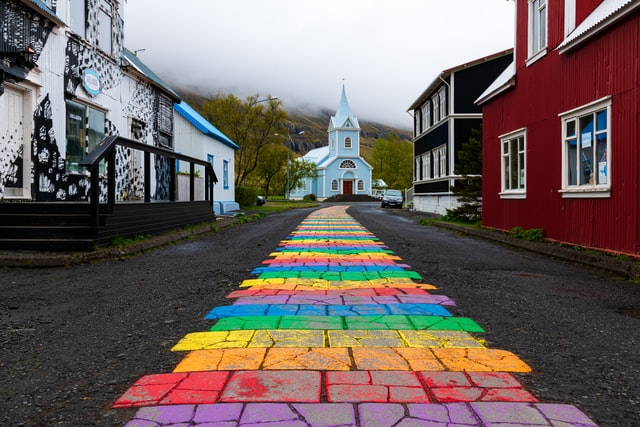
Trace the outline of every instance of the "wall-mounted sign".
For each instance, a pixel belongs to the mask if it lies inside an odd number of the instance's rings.
[[[95,96],[101,93],[101,85],[100,78],[97,72],[91,69],[84,69],[82,77],[82,83],[84,88],[90,96]]]

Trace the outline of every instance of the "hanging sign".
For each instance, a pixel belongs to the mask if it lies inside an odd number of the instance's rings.
[[[100,78],[97,72],[91,69],[84,69],[82,77],[82,83],[84,88],[90,96],[97,96],[101,91],[101,85]]]

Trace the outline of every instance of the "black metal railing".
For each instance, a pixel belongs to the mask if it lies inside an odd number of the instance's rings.
[[[195,201],[195,166],[199,165],[204,167],[205,172],[204,199],[209,201],[213,210],[213,185],[218,181],[212,166],[209,162],[174,152],[167,149],[149,145],[118,136],[107,136],[78,164],[87,168],[90,173],[90,205],[92,220],[95,227],[99,226],[100,201],[100,170],[99,165],[102,160],[106,160],[107,200],[106,205],[113,206],[116,202],[116,147],[120,146],[144,152],[144,165],[143,169],[144,181],[144,203],[151,203],[151,154],[170,159],[169,166],[169,201],[175,201],[176,177],[176,160],[185,161],[190,164],[189,176],[190,182],[189,201]]]

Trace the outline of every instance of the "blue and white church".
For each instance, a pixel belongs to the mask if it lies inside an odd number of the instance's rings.
[[[300,186],[292,191],[290,197],[294,199],[302,199],[305,195],[314,193],[320,201],[336,195],[370,195],[372,190],[372,166],[365,161],[360,155],[360,127],[357,119],[352,113],[348,102],[344,85],[343,85],[340,103],[335,115],[330,118],[328,129],[328,145],[310,151],[303,157],[296,159],[314,163],[316,167],[316,176],[305,178]]]

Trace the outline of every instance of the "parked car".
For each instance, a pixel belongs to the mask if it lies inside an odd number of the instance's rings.
[[[381,207],[384,208],[388,206],[393,207],[402,208],[403,204],[403,193],[399,190],[391,189],[387,189],[382,198]]]

